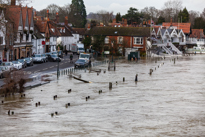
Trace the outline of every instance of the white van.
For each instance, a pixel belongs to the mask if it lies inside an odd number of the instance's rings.
[[[77,43],[78,48],[77,52],[78,56],[80,53],[84,53],[85,51],[84,46],[85,45],[81,43]]]

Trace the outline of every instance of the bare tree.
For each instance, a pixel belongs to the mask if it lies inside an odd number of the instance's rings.
[[[201,15],[205,20],[205,7],[204,10],[203,10]]]
[[[157,22],[157,20],[160,15],[160,11],[154,7],[145,7],[145,8],[141,10],[141,14],[142,13],[145,20],[150,20],[152,18],[153,21],[154,19],[154,22]]]
[[[171,18],[172,18],[174,22],[177,22],[178,20],[178,14],[181,9],[182,11],[182,1],[180,0],[168,0],[168,1],[164,3],[164,7],[166,8],[163,9],[165,20],[165,21],[169,22]]]
[[[107,26],[113,19],[114,18],[113,13],[114,12],[109,12],[104,10],[100,10],[102,11],[99,11],[95,14],[96,13],[92,14],[92,19],[98,21],[98,22],[102,22],[103,24]]]
[[[57,11],[58,13],[60,8],[58,5],[54,4],[49,4],[51,5],[48,5],[46,9],[49,10],[49,18],[51,19],[55,19]]]
[[[189,11],[189,21],[191,24],[192,29],[194,25],[195,18],[200,17],[200,13],[196,11],[191,11],[193,10]]]

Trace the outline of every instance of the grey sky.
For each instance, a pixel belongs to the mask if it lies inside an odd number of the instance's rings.
[[[164,4],[167,0],[84,0],[84,3],[86,7],[87,14],[91,12],[96,12],[101,10],[112,11],[113,11],[115,15],[116,13],[120,12],[121,14],[122,15],[126,14],[128,9],[131,7],[137,8],[139,10],[144,9],[142,8],[153,6],[158,9],[162,9]],[[66,4],[71,4],[71,1],[73,0],[32,0],[32,3],[29,4],[29,6],[33,6],[35,9],[40,10],[45,8],[50,4],[58,4],[56,5],[62,6]],[[192,10],[202,12],[205,7],[205,0],[182,0],[183,4],[182,6],[187,8],[188,11]]]

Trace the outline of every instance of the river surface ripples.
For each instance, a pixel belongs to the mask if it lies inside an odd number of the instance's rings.
[[[179,57],[175,64],[171,61],[171,58],[161,59],[155,63],[156,59],[152,58],[142,59],[136,62],[129,62],[126,60],[118,60],[116,64],[116,71],[106,71],[106,74],[102,71],[98,76],[96,72],[85,72],[83,71],[75,72],[81,74],[82,79],[90,81],[92,83],[84,83],[78,80],[72,79],[67,76],[63,76],[58,80],[45,85],[25,91],[26,96],[22,98],[17,95],[5,98],[1,97],[0,100],[4,100],[4,104],[0,104],[0,136],[88,136],[101,137],[114,136],[158,136],[162,137],[169,136],[205,136],[205,55],[195,55],[197,56]],[[99,65],[94,69],[108,69],[107,64]],[[8,110],[14,111],[14,115],[8,115]],[[109,89],[109,82],[112,82],[113,89]],[[148,74],[151,68],[154,70],[151,76]],[[135,75],[138,74],[138,82],[135,82]],[[59,112],[58,114],[51,117],[51,113]],[[40,102],[40,106],[36,107],[36,102]],[[53,95],[57,95],[57,99],[53,99]],[[68,102],[71,106],[64,107]],[[68,89],[73,89],[69,94]],[[86,100],[87,95],[91,99]],[[99,95],[99,90],[103,91]],[[125,76],[125,82],[122,81]]]

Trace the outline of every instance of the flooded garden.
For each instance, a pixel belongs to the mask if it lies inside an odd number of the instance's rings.
[[[108,71],[108,64],[106,63],[96,66],[93,69],[97,70],[102,69],[101,74],[94,71],[84,70],[76,71],[76,75],[81,75],[81,79],[89,81],[88,84],[65,75],[60,77],[59,80],[54,81],[36,88],[29,89],[24,92],[25,96],[21,96],[17,94],[13,96],[4,97],[0,97],[1,102],[0,107],[0,136],[163,136],[203,136],[205,133],[205,55],[192,55],[188,56],[159,58],[143,58],[137,61],[128,61],[124,59],[116,61],[116,70]],[[109,88],[109,82],[112,82],[112,88]],[[138,76],[138,81],[135,81],[136,73]],[[154,69],[150,76],[150,69]],[[11,113],[8,115],[9,109]]]

